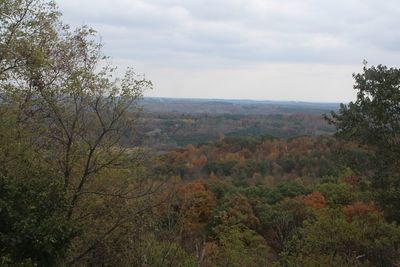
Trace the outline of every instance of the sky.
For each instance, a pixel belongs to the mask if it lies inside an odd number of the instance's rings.
[[[352,74],[361,72],[365,58],[370,66],[380,64],[398,67],[400,60],[400,1],[394,0],[177,0],[57,0],[64,21],[74,26],[88,25],[96,29],[104,46],[104,52],[112,58],[112,63],[122,70],[130,66],[153,82],[154,89],[145,93],[145,96],[197,98],[276,100],[323,102],[347,102],[355,99]]]

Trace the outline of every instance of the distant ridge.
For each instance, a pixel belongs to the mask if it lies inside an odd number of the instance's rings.
[[[241,103],[245,103],[249,104],[254,103],[279,104],[305,104],[305,105],[309,104],[313,105],[317,104],[330,105],[340,106],[340,102],[335,102],[313,101],[308,101],[286,100],[271,100],[265,99],[267,100],[251,99],[232,99],[226,98],[228,99],[220,98],[202,98],[168,97],[144,97],[144,99],[154,100],[177,101],[184,101],[207,102],[222,102]]]
[[[323,114],[333,110],[338,110],[339,103],[310,102],[296,101],[280,101],[266,100],[232,99],[180,98],[154,97],[145,97],[139,102],[143,107],[145,112],[157,112],[180,113],[196,113],[219,114],[240,114],[245,115],[278,114],[294,114],[298,113],[315,114]]]

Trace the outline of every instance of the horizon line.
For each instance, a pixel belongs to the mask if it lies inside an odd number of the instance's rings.
[[[158,96],[143,96],[143,99],[147,99],[151,98],[156,99],[166,99],[187,100],[198,100],[219,101],[233,101],[231,102],[239,101],[260,102],[270,102],[291,103],[300,103],[321,104],[337,104],[339,105],[343,103],[349,103],[350,101],[346,102],[334,101],[316,101],[294,100],[282,100],[260,99],[251,99],[247,98],[243,99],[222,98],[218,98],[196,97],[180,97]]]

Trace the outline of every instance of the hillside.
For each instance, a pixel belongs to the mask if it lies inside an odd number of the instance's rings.
[[[338,104],[319,103],[286,102],[264,101],[233,100],[174,99],[156,98],[144,98],[140,103],[144,109],[138,128],[136,143],[157,149],[166,149],[218,140],[221,136],[242,137],[271,136],[281,138],[290,138],[305,135],[315,135],[330,134],[334,133],[334,127],[328,125],[322,115],[338,109]]]

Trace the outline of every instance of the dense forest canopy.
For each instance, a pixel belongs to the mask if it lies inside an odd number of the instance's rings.
[[[398,266],[400,262],[400,211],[400,150],[399,146],[400,122],[400,70],[380,65],[367,67],[354,76],[357,99],[324,116],[329,125],[315,111],[269,114],[196,114],[156,111],[140,113],[143,91],[152,88],[152,83],[129,68],[120,78],[101,51],[102,47],[94,30],[86,26],[74,29],[63,23],[55,2],[43,0],[0,0],[0,266]]]

